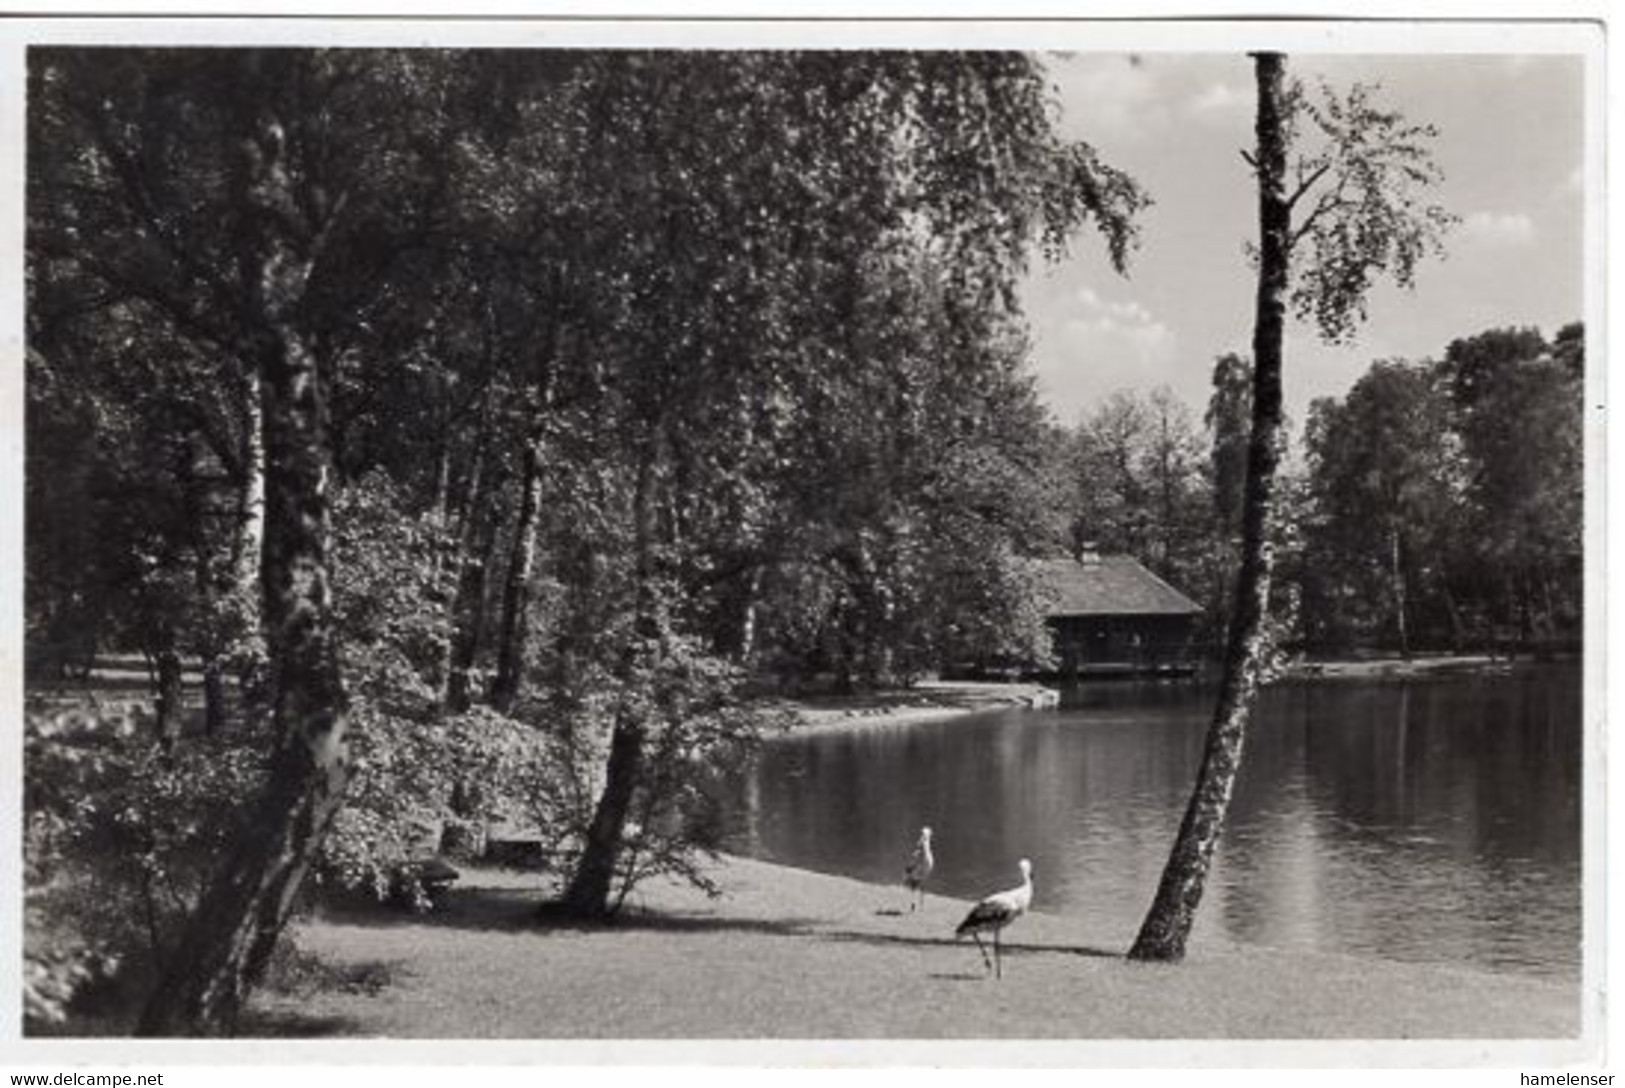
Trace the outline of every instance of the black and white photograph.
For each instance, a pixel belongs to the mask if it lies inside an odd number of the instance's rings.
[[[708,1040],[769,1063],[811,1040],[857,1064],[1022,1063],[1003,1043],[1036,1042],[1051,1065],[1091,1065],[1107,1043],[1147,1065],[1267,1042],[1314,1063],[1597,1068],[1604,1026],[1602,565],[1604,27],[1599,21],[577,20],[21,19],[4,30],[5,328],[6,635],[8,884],[18,1053],[100,1063],[230,1040],[286,1062],[425,1039],[532,1060],[614,1061]]]

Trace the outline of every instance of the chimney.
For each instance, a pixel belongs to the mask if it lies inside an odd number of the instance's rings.
[[[1098,543],[1092,540],[1083,542],[1080,546],[1077,558],[1080,564],[1086,566],[1094,566],[1100,564],[1100,555]]]

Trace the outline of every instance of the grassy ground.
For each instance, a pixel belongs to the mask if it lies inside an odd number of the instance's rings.
[[[323,986],[256,999],[253,1031],[269,1034],[450,1038],[1016,1038],[1130,1039],[1545,1038],[1574,1036],[1580,1023],[1577,987],[1537,980],[1256,948],[1202,946],[1180,966],[1133,964],[1120,957],[1132,937],[1133,920],[1028,915],[1011,928],[1003,980],[989,978],[972,944],[954,942],[951,932],[969,904],[932,896],[921,913],[907,913],[904,891],[738,859],[725,859],[716,871],[728,895],[716,901],[685,887],[662,884],[640,893],[625,919],[604,929],[537,921],[538,878],[505,871],[470,870],[439,912],[425,916],[331,915],[296,926],[298,946],[325,964],[327,977],[365,979],[366,986]]]

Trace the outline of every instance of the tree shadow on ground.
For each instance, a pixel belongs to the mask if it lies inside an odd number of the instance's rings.
[[[970,942],[947,935],[911,935],[844,928],[830,920],[805,917],[744,918],[628,907],[608,919],[584,919],[567,914],[557,902],[543,898],[539,889],[471,886],[447,891],[434,911],[419,914],[378,906],[324,911],[328,921],[374,928],[427,927],[479,931],[557,933],[663,932],[676,934],[741,933],[898,947],[962,947],[973,952]],[[1097,947],[1003,942],[1000,950],[1007,955],[1055,954],[1119,960],[1121,953]]]
[[[816,935],[836,941],[846,941],[884,945],[905,945],[951,947],[962,947],[974,953],[974,944],[951,936],[934,937],[897,935],[836,930],[821,930]],[[1093,958],[1121,959],[1122,955],[1118,952],[1094,947],[1042,944],[1014,944],[1001,942],[1000,949],[1003,955],[1057,954]],[[992,945],[988,943],[990,955]]]
[[[233,1034],[242,1037],[312,1038],[360,1035],[361,1023],[350,1016],[312,1013],[300,1007],[321,995],[336,995],[341,998],[374,998],[414,974],[404,961],[375,959],[353,961],[334,959],[307,951],[285,942],[278,950],[268,971],[261,1004],[245,1009]]]
[[[814,932],[815,920],[799,918],[775,919],[724,918],[705,914],[671,913],[629,907],[606,919],[579,918],[566,913],[555,901],[546,899],[540,889],[475,886],[451,889],[441,895],[433,910],[415,914],[401,907],[367,902],[324,906],[319,915],[324,922],[377,929],[432,928],[503,932],[607,932],[659,931],[692,933],[737,931],[786,936],[808,935]]]
[[[415,912],[399,904],[366,900],[326,902],[316,914],[325,923],[377,929],[436,927],[472,930],[511,931],[533,928],[535,905],[540,899],[540,890],[472,886],[449,889],[438,896],[432,910]]]
[[[239,1022],[235,1037],[246,1038],[322,1038],[361,1035],[361,1024],[353,1018],[335,1015],[316,1015],[287,1009],[261,1009],[245,1014]]]
[[[741,932],[790,937],[817,936],[817,920],[802,918],[768,919],[732,918],[692,914],[665,914],[648,911],[621,914],[603,923],[584,922],[567,918],[537,918],[538,926],[549,929],[600,929],[606,931],[645,931],[683,933],[712,933]]]

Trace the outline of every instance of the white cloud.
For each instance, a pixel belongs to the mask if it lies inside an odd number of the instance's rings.
[[[1059,415],[1068,421],[1115,390],[1145,386],[1151,375],[1165,375],[1179,348],[1173,329],[1136,301],[1106,299],[1088,285],[1073,291],[1064,310],[1039,336],[1047,342],[1038,362],[1038,378]]]
[[[1463,240],[1487,246],[1501,248],[1527,246],[1535,240],[1536,228],[1533,220],[1528,214],[1516,213],[1474,212],[1467,216],[1460,227]]]
[[[1090,286],[1085,285],[1078,288],[1072,296],[1074,304],[1064,318],[1064,327],[1070,334],[1101,338],[1112,338],[1135,346],[1138,352],[1144,355],[1171,341],[1173,334],[1167,325],[1158,319],[1143,305],[1134,300],[1114,301],[1104,298]]]
[[[1119,323],[1106,315],[1092,318],[1072,319],[1065,322],[1064,329],[1073,336],[1098,342],[1115,341],[1118,346],[1130,346],[1137,356],[1148,359],[1160,354],[1159,349],[1171,342],[1173,333],[1165,324],[1158,322],[1135,324]]]
[[[1069,128],[1093,138],[1103,135],[1124,139],[1140,138],[1163,127],[1170,119],[1166,101],[1160,99],[1156,75],[1151,65],[1124,56],[1076,54],[1065,58],[1053,67],[1051,73],[1059,86],[1065,107],[1064,122]]]
[[[1237,114],[1245,114],[1253,103],[1249,94],[1224,82],[1213,82],[1190,99],[1187,105],[1187,113],[1200,120],[1227,120]]]
[[[1145,328],[1154,325],[1161,326],[1144,306],[1134,300],[1112,301],[1104,298],[1092,287],[1085,285],[1079,287],[1072,295],[1077,305],[1076,311],[1068,320],[1118,330],[1137,328]]]

